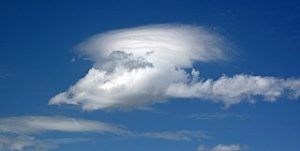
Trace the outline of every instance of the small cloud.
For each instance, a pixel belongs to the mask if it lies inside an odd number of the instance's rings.
[[[73,57],[70,62],[72,62],[72,63],[76,61],[76,59],[77,58]]]
[[[0,150],[14,151],[31,150],[42,151],[46,151],[54,149],[58,147],[62,144],[74,143],[83,142],[81,141],[86,141],[89,139],[83,138],[65,138],[45,139],[38,139],[32,136],[20,135],[0,135]]]
[[[186,117],[188,118],[196,120],[214,120],[229,119],[227,118],[232,119],[237,119],[244,120],[245,118],[244,116],[236,114],[230,113],[202,113],[198,114],[192,114]]]
[[[45,140],[38,140],[33,137],[29,136],[4,136],[0,135],[0,150],[16,151],[29,150],[34,150],[45,151],[56,148],[57,146],[57,144],[52,143]]]
[[[194,131],[186,130],[182,130],[180,131],[168,131],[152,132],[148,132],[140,134],[139,134],[141,137],[152,138],[168,140],[178,141],[182,141],[197,140],[207,139],[208,137],[204,131]]]
[[[197,151],[241,151],[246,149],[246,147],[241,147],[241,146],[237,144],[223,145],[225,144],[221,144],[217,145],[211,148],[209,148],[204,145],[199,145],[197,149]]]

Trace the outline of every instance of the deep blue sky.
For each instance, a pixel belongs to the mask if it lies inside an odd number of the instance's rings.
[[[184,129],[206,131],[210,138],[200,141],[175,141],[144,139],[113,140],[97,135],[77,134],[76,136],[92,137],[93,141],[62,145],[56,150],[84,150],[119,151],[125,149],[131,151],[181,151],[196,150],[197,146],[201,144],[212,146],[219,144],[240,144],[249,146],[249,150],[258,151],[296,151],[300,149],[300,104],[299,100],[293,101],[282,99],[274,103],[258,102],[254,104],[242,103],[225,110],[221,104],[200,101],[175,101],[165,104],[154,105],[155,111],[108,112],[102,111],[84,112],[79,108],[72,106],[51,106],[47,105],[50,98],[59,92],[66,90],[69,86],[85,75],[92,63],[81,59],[71,62],[72,58],[78,56],[74,51],[74,47],[88,37],[104,31],[122,28],[161,23],[178,23],[204,26],[224,36],[235,49],[229,62],[208,64],[197,64],[203,76],[217,78],[222,74],[231,75],[239,73],[286,78],[300,76],[300,1],[247,1],[233,2],[216,0],[206,1],[92,1],[67,0],[38,1],[0,1],[0,117],[29,115],[68,116],[109,122],[122,125],[137,131],[179,130]],[[197,120],[186,118],[192,114],[205,114],[220,113],[238,115],[225,118],[208,120]]]

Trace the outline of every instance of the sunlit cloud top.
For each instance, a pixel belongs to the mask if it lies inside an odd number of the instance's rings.
[[[300,94],[300,80],[296,78],[291,78],[283,79],[270,76],[266,77],[249,75],[243,73],[235,75],[232,77],[222,76],[217,80],[201,78],[200,70],[193,66],[198,62],[208,63],[211,61],[220,61],[226,59],[229,55],[228,46],[222,36],[212,32],[203,27],[189,25],[168,24],[154,25],[110,31],[96,35],[78,45],[82,54],[95,62],[94,66],[88,71],[87,75],[80,80],[66,91],[58,94],[51,99],[49,104],[67,104],[80,105],[85,110],[110,109],[123,109],[142,108],[148,105],[165,102],[172,98],[197,98],[200,100],[207,100],[224,103],[227,107],[242,101],[253,102],[258,98],[267,101],[273,102],[284,96],[294,99],[298,98]]]

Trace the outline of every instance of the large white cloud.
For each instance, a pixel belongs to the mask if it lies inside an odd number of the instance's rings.
[[[205,80],[199,74],[199,69],[194,69],[193,64],[200,62],[218,61],[226,58],[227,51],[227,47],[221,36],[211,32],[202,27],[186,25],[173,25],[165,24],[163,25],[155,25],[111,31],[91,37],[86,41],[79,45],[82,54],[95,62],[94,66],[88,71],[87,75],[80,80],[66,91],[58,94],[49,100],[49,104],[69,104],[80,105],[85,110],[110,109],[127,109],[143,107],[150,104],[165,102],[170,98],[196,98],[210,100],[217,102],[222,102],[227,106],[238,103],[244,100],[248,101],[252,101],[257,97],[261,97],[265,100],[270,101],[274,101],[280,97],[287,95],[291,98],[298,98],[300,94],[300,79],[282,79],[274,77],[264,77],[241,74],[230,77],[223,76],[216,80],[209,79]],[[193,69],[189,73],[187,69]]]

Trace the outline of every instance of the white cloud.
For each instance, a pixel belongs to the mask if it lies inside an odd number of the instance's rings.
[[[170,98],[196,98],[210,100],[223,103],[227,106],[238,103],[245,100],[253,102],[256,97],[261,97],[267,101],[274,101],[280,97],[287,96],[290,98],[298,98],[300,95],[300,80],[291,78],[286,79],[282,79],[274,77],[265,77],[242,74],[236,75],[232,77],[223,76],[217,80],[201,78],[198,70],[192,67],[195,62],[202,62],[217,61],[226,59],[226,51],[227,47],[220,35],[213,33],[202,27],[185,25],[166,25],[155,25],[112,31],[94,36],[81,44],[79,46],[83,55],[95,62],[94,66],[89,70],[86,76],[81,79],[67,90],[51,98],[48,104],[69,104],[80,105],[85,110],[110,109],[126,109],[139,108],[156,103],[166,102]],[[191,72],[186,71],[187,68],[192,68]]]
[[[35,140],[35,138],[34,137],[26,136],[1,136],[0,134],[0,150],[19,151],[27,149],[43,151],[46,151],[50,149],[56,148],[56,146],[55,144],[51,144],[43,141]]]
[[[220,144],[218,145],[214,146],[216,147],[209,148],[204,145],[202,145],[198,146],[197,151],[241,151],[242,149],[243,148],[239,146],[241,145],[235,144],[228,145]]]
[[[12,117],[0,118],[0,150],[17,151],[26,150],[30,150],[45,151],[53,149],[57,147],[61,144],[72,143],[80,141],[84,141],[87,139],[81,138],[62,138],[44,139],[36,138],[35,135],[45,132],[58,132],[81,133],[85,132],[102,133],[107,133],[119,135],[124,135],[129,132],[117,126],[112,124],[95,121],[79,119],[75,118],[63,117],[39,116],[21,116],[19,117]]]
[[[37,116],[23,116],[19,117],[14,117],[0,118],[0,132],[4,133],[27,134],[31,134],[49,131],[72,132],[91,132],[106,133],[121,134],[126,133],[126,131],[114,125],[106,123],[95,121],[86,120],[73,118],[63,117],[57,117]]]
[[[268,77],[256,76],[240,74],[232,77],[223,76],[220,78],[214,81],[211,79],[190,84],[184,83],[179,83],[171,85],[168,89],[167,93],[170,97],[193,98],[200,98],[205,99],[212,100],[216,102],[223,102],[227,106],[239,103],[246,100],[247,101],[254,102],[256,97],[262,97],[265,101],[274,102],[279,98],[286,95],[291,98],[298,98],[300,95],[300,80],[291,78],[292,79],[283,79],[272,77]]]
[[[218,112],[214,113],[203,113],[199,114],[195,113],[188,116],[186,117],[194,120],[213,120],[230,119],[237,119],[242,120],[246,119],[246,117],[238,114],[230,113],[221,113]]]
[[[153,138],[171,140],[183,140],[198,139],[202,139],[207,137],[204,131],[192,131],[188,130],[168,131],[159,131],[137,132],[131,131],[121,127],[113,124],[96,121],[86,120],[76,118],[62,117],[35,116],[21,116],[19,117],[12,117],[0,118],[0,134],[21,135],[34,135],[38,133],[49,132],[60,132],[79,133],[83,132],[102,133],[109,133],[117,135],[121,135],[127,137],[132,137]]]
[[[17,151],[28,150],[33,151],[31,150],[40,151],[46,151],[51,150],[57,148],[61,144],[74,143],[79,142],[86,141],[89,139],[81,138],[66,138],[46,139],[36,139],[36,138],[32,136],[20,135],[0,135],[0,150],[13,151]]]
[[[150,139],[157,139],[175,141],[199,140],[208,138],[205,132],[201,131],[180,130],[176,131],[159,131],[137,132],[128,130],[119,126],[113,124],[96,121],[79,119],[78,118],[62,117],[40,116],[21,116],[19,117],[12,117],[0,118],[0,150],[45,150],[49,150],[57,147],[61,144],[77,142],[87,140],[82,138],[60,138],[44,139],[34,137],[36,136],[40,136],[41,133],[48,132],[80,133],[84,133],[88,132],[93,133],[104,133],[113,134],[119,137],[129,138]]]
[[[154,138],[159,139],[171,140],[178,141],[198,140],[200,140],[208,138],[208,137],[205,132],[201,131],[194,131],[186,130],[183,130],[179,131],[171,131],[153,132],[148,132],[139,134],[140,137]]]

